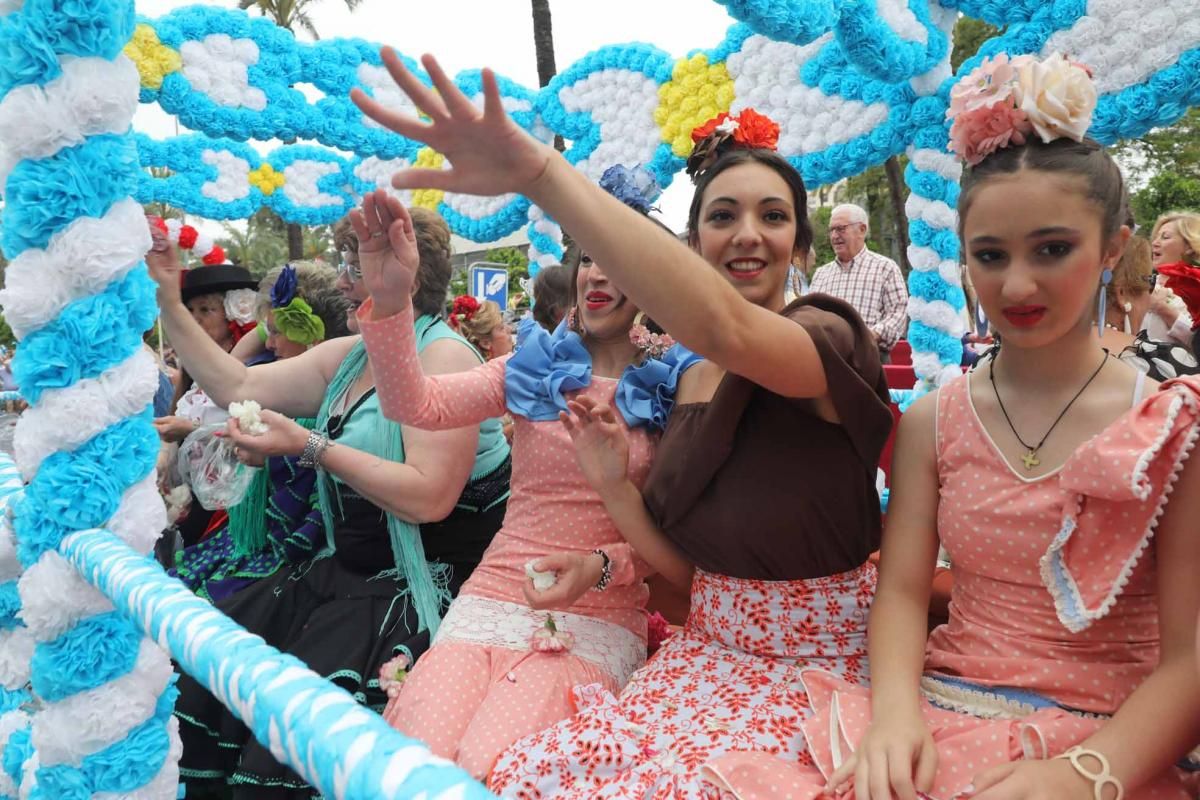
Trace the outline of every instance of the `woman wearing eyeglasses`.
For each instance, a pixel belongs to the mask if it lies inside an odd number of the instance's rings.
[[[1112,280],[1106,290],[1105,330],[1100,344],[1156,381],[1163,381],[1180,376],[1200,373],[1196,358],[1185,346],[1173,341],[1151,339],[1143,327],[1145,318],[1151,307],[1153,290],[1157,281],[1157,273],[1153,270],[1151,244],[1143,238],[1133,237],[1129,241],[1124,254],[1113,271]]]
[[[168,337],[200,386],[222,408],[234,401],[257,400],[268,430],[260,435],[245,434],[233,420],[228,433],[243,461],[255,463],[272,456],[298,456],[300,466],[314,467],[323,526],[321,555],[299,566],[289,566],[216,604],[220,610],[271,645],[294,656],[374,708],[382,708],[388,697],[379,682],[380,668],[396,659],[416,660],[427,648],[451,599],[472,572],[503,520],[508,493],[509,449],[496,418],[474,426],[438,432],[420,431],[385,420],[379,409],[372,366],[359,336],[327,340],[286,360],[248,368],[220,348],[190,316],[179,298],[178,256],[169,248],[147,255]],[[309,798],[313,792],[295,772],[283,766],[197,682],[184,675],[176,708],[184,749],[179,768],[190,797],[231,790],[234,799]],[[418,313],[413,325],[423,369],[434,374],[464,371],[480,364],[480,355],[441,319],[450,276],[450,233],[443,219],[419,208],[413,214],[420,261],[412,301]],[[358,299],[352,267],[355,247],[346,245],[347,271],[339,280],[348,298]],[[284,306],[273,307],[273,325],[288,324]],[[292,420],[303,416],[317,419],[312,432]]]

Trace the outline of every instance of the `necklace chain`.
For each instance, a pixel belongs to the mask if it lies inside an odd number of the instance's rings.
[[[1007,423],[1016,439],[1028,452],[1021,458],[1027,471],[1031,471],[1041,464],[1037,454],[1069,410],[1100,373],[1108,362],[1110,355],[1108,349],[1103,349],[1104,355],[1100,364],[1078,391],[1064,407],[1036,446],[1029,445],[1019,434],[1008,413],[999,392],[994,376],[995,357],[989,364],[988,372],[991,385],[998,404]]]

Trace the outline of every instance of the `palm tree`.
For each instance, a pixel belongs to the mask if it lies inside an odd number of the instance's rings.
[[[263,16],[271,18],[277,25],[295,33],[297,25],[315,39],[319,39],[319,34],[306,9],[320,0],[238,0],[239,8],[245,10],[253,7],[258,9]],[[304,239],[300,224],[290,223],[287,226],[287,242],[289,259],[302,259],[304,252]],[[348,10],[353,11],[360,5],[361,0],[342,0]]]
[[[534,32],[534,40],[536,61],[540,86],[545,87],[556,74],[556,67],[551,14],[549,0],[531,0]]]
[[[533,25],[534,30],[533,34],[539,82],[539,86],[545,87],[556,74],[556,64],[552,26],[552,21],[549,0],[531,0]],[[562,136],[556,135],[554,145],[561,152],[566,148]]]
[[[238,5],[243,10],[256,7],[263,16],[270,17],[279,26],[295,32],[297,25],[304,30],[315,39],[320,38],[313,22],[306,9],[320,0],[239,0]],[[354,11],[360,4],[362,0],[342,0],[349,10]]]

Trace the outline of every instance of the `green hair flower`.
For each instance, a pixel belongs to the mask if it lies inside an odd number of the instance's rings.
[[[300,297],[293,297],[287,305],[273,309],[275,328],[293,343],[307,346],[323,339],[325,335],[325,326],[323,321],[313,313],[310,305]]]

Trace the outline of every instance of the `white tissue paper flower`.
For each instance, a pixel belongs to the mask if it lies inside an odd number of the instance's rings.
[[[557,581],[557,577],[555,571],[539,571],[534,568],[535,560],[531,560],[525,564],[525,575],[532,580],[535,590],[541,592],[545,591],[554,586]]]
[[[251,435],[260,435],[267,432],[268,427],[261,419],[261,405],[252,399],[247,401],[230,403],[227,409],[231,417],[238,421],[239,427],[242,431]]]

